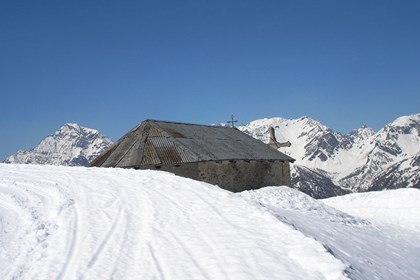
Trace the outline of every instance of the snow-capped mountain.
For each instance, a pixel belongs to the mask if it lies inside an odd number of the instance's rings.
[[[250,135],[268,143],[269,134],[268,130],[270,126],[275,128],[276,136],[279,142],[291,141],[292,146],[279,149],[296,159],[295,166],[292,170],[292,180],[297,188],[303,190],[315,197],[323,197],[336,195],[340,192],[339,188],[349,191],[367,191],[372,189],[377,190],[387,188],[414,187],[420,188],[420,166],[419,162],[420,144],[420,113],[409,116],[402,116],[376,133],[369,127],[363,126],[346,135],[341,134],[330,129],[317,121],[305,116],[301,118],[291,120],[280,118],[276,118],[256,120],[245,126],[238,128]]]
[[[401,117],[386,126],[377,133],[368,138],[356,147],[362,151],[361,155],[366,155],[363,159],[363,165],[356,167],[353,172],[339,179],[339,184],[349,190],[354,184],[358,185],[358,191],[365,191],[373,189],[377,190],[387,188],[410,187],[415,187],[420,188],[420,170],[419,163],[414,159],[419,157],[420,149],[420,114]]]
[[[96,130],[84,127],[74,123],[67,123],[54,133],[41,141],[38,146],[28,151],[19,151],[15,154],[7,158],[4,162],[7,163],[30,164],[43,164],[56,165],[79,166],[87,166],[89,162],[99,155],[101,152],[112,144],[112,140]]]
[[[297,160],[291,169],[292,183],[294,187],[316,198],[323,198],[353,192],[410,187],[420,188],[420,113],[409,116],[402,116],[376,133],[371,128],[364,126],[345,135],[336,132],[317,121],[306,116],[296,119],[273,118],[256,120],[239,129],[267,143],[269,139],[268,127],[274,127],[276,136],[279,142],[291,141],[292,146],[279,149]],[[56,132],[46,138],[36,147],[29,151],[21,151],[5,160],[6,163],[22,163],[64,165],[80,165],[85,166],[105,149],[111,145],[112,141],[96,130],[82,127],[76,124],[66,124]]]

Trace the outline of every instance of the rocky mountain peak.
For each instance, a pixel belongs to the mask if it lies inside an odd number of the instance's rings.
[[[379,131],[381,137],[386,140],[391,139],[396,140],[400,134],[413,134],[420,138],[420,114],[414,114],[414,115],[399,117],[394,121],[387,125]]]
[[[420,152],[420,145],[417,143],[420,143],[420,114],[415,114],[413,115],[400,117],[383,128],[378,133],[375,137],[375,140],[381,144],[381,146],[391,146],[396,148],[399,152],[399,154],[407,154],[413,156]]]
[[[353,143],[359,143],[367,140],[375,135],[375,131],[366,125],[361,126],[361,127],[350,132],[348,135]]]
[[[334,131],[317,121],[306,116],[296,119],[290,119],[276,118],[275,132],[279,141],[290,141],[293,145],[288,148],[281,148],[280,150],[296,159],[295,164],[306,168],[295,168],[296,173],[292,178],[297,188],[308,189],[315,189],[319,192],[322,186],[321,181],[325,185],[340,187],[352,191],[367,191],[373,188],[380,189],[382,182],[384,187],[390,188],[394,182],[396,186],[420,187],[417,183],[420,179],[418,163],[418,155],[420,151],[420,114],[416,114],[399,118],[376,133],[372,129],[365,125],[345,135]],[[275,119],[265,119],[252,122],[253,126],[249,125],[239,128],[243,131],[256,138],[266,141],[268,133],[266,124],[273,123]],[[395,176],[390,176],[386,171],[392,171]],[[411,176],[403,176],[404,172]]]
[[[295,187],[315,197],[327,197],[351,191],[366,191],[397,187],[420,187],[420,114],[401,117],[392,122],[376,133],[372,129],[365,125],[345,135],[336,132],[321,123],[306,116],[296,119],[274,118],[260,119],[238,128],[248,134],[267,143],[269,138],[269,128],[274,127],[276,137],[279,142],[291,141],[292,146],[278,149],[296,159],[294,167],[292,165],[292,177]],[[96,130],[83,127],[75,123],[67,123],[54,133],[46,138],[36,147],[28,151],[20,151],[4,161],[10,163],[21,163],[67,165],[86,165],[104,150],[112,144],[111,140]]]
[[[394,121],[387,126],[402,127],[418,127],[420,124],[420,114],[412,114],[414,115],[403,116],[398,118]]]
[[[304,123],[311,126],[315,126],[326,127],[323,125],[319,122],[313,119],[308,116],[307,117],[306,115],[301,117],[296,120],[295,121]]]
[[[39,145],[28,151],[18,151],[16,154],[9,157],[3,162],[7,163],[30,164],[44,164],[57,165],[80,166],[85,166],[105,149],[112,144],[112,140],[102,134],[98,130],[83,127],[75,123],[67,123],[52,134],[48,136],[39,143]]]

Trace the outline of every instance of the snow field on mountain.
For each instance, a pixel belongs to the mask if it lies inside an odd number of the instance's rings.
[[[319,158],[308,159],[321,143],[319,143],[319,137],[323,137],[330,133],[335,135],[336,138],[340,135],[331,131],[325,126],[318,122],[307,117],[302,118],[291,120],[280,118],[276,118],[255,120],[246,126],[241,128],[241,130],[247,130],[254,137],[260,139],[265,142],[268,142],[268,129],[270,126],[275,128],[275,133],[278,141],[283,142],[290,141],[293,145],[289,148],[279,148],[280,151],[289,155],[296,159],[296,163],[312,169],[321,169],[333,173],[340,174],[340,178],[350,174],[356,168],[361,166],[366,163],[366,157],[370,150],[363,144],[351,147],[349,150],[344,149],[340,149],[335,152],[329,160],[324,161]]]
[[[279,219],[264,207],[215,186],[183,178],[164,172],[135,170],[0,164],[0,261],[0,279],[227,279],[345,279],[346,264],[334,257],[325,246]]]

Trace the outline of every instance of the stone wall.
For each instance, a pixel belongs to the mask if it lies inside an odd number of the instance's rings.
[[[285,185],[290,186],[290,171],[289,162],[256,160],[239,160],[231,161],[215,161],[191,163],[185,163],[177,165],[142,166],[138,169],[146,169],[167,171],[177,175],[193,179],[210,183],[233,192],[239,192],[244,190],[257,189],[266,186],[274,186]]]

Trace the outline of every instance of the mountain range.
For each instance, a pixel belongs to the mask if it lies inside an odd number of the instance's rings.
[[[357,192],[408,187],[420,188],[420,114],[400,117],[375,133],[371,128],[364,126],[347,134],[342,134],[332,130],[319,122],[306,116],[298,119],[273,118],[256,120],[239,128],[246,133],[267,143],[269,139],[268,127],[274,127],[276,136],[279,142],[291,141],[291,147],[283,147],[278,150],[295,158],[296,162],[292,167],[292,182],[295,187],[317,198],[339,195],[349,192]]]
[[[297,119],[269,118],[256,120],[238,128],[242,131],[268,144],[269,136],[269,128],[273,126],[278,142],[291,141],[291,147],[281,147],[280,151],[293,157],[297,161],[291,166],[292,186],[316,198],[323,198],[345,194],[351,192],[358,192],[409,187],[420,188],[420,114],[400,117],[377,132],[366,126],[357,129],[348,134],[344,134],[334,131],[317,121],[305,116]],[[42,140],[36,147],[28,151],[20,151],[6,159],[4,163],[41,164],[76,166],[85,166],[103,151],[112,144],[112,140],[96,130],[83,127],[77,124],[69,123],[61,127],[58,131]]]

